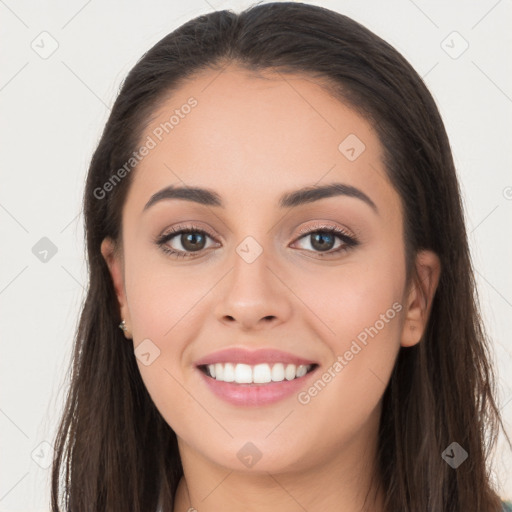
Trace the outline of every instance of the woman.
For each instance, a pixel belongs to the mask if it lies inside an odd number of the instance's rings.
[[[395,49],[353,20],[323,8],[295,2],[257,5],[238,15],[225,10],[193,19],[157,43],[133,68],[123,85],[90,166],[83,200],[91,281],[77,334],[71,387],[56,444],[52,491],[52,510],[59,510],[59,476],[64,476],[64,509],[75,511],[295,510],[394,511],[497,511],[504,507],[489,478],[487,460],[501,424],[487,339],[480,318],[457,178],[445,129],[434,102],[419,76]]]

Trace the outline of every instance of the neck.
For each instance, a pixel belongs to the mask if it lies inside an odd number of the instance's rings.
[[[252,475],[249,479],[228,471],[219,482],[217,488],[213,487],[208,495],[199,495],[194,484],[189,488],[185,477],[180,478],[173,512],[209,512],[217,510],[234,511],[244,510],[248,512],[259,511],[263,512],[279,510],[283,512],[296,512],[300,510],[311,512],[331,512],[342,510],[346,512],[384,512],[382,493],[372,488],[368,494],[361,494],[357,496],[347,488],[346,482],[341,483],[333,478],[328,482],[320,478],[293,475]]]

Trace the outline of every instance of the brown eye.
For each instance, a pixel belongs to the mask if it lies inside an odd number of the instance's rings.
[[[185,251],[192,251],[199,250],[203,249],[206,241],[204,233],[194,232],[189,233],[185,233],[181,234],[179,240]]]
[[[165,253],[179,257],[189,257],[206,249],[207,238],[214,239],[211,235],[204,230],[192,227],[179,227],[172,229],[169,233],[162,235],[154,241]]]

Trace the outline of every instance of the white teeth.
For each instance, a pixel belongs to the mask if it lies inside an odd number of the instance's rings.
[[[216,363],[215,366],[215,378],[218,380],[225,380],[223,379],[224,369],[224,365],[220,363]]]
[[[224,366],[223,376],[223,380],[226,382],[233,382],[235,379],[235,369],[232,363],[226,363]]]
[[[282,363],[277,363],[273,365],[271,373],[271,377],[272,381],[276,382],[280,382],[284,380],[285,377],[284,366]]]
[[[296,374],[296,369],[295,365],[291,364],[289,364],[286,366],[285,373],[285,377],[287,380],[291,380],[295,378]]]
[[[246,364],[237,364],[235,368],[235,382],[240,383],[251,383],[253,380],[253,374],[251,366]],[[229,363],[226,363],[226,367]]]
[[[258,364],[253,366],[240,363],[216,363],[207,366],[207,371],[210,376],[219,381],[240,383],[241,384],[252,384],[250,383],[262,384],[272,382],[280,382],[286,379],[288,381],[305,376],[312,367],[312,365],[300,365],[277,363],[270,365],[266,363]]]
[[[254,366],[253,373],[253,382],[259,384],[264,383],[271,382],[271,370],[269,364],[259,364]]]
[[[296,378],[297,377],[302,377],[307,374],[307,370],[306,366],[302,365],[297,368]]]

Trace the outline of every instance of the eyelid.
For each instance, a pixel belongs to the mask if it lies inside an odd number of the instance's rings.
[[[180,231],[195,231],[204,232],[209,235],[213,239],[217,238],[210,229],[205,227],[201,225],[195,224],[193,222],[188,224],[186,223],[182,224],[178,224],[167,229],[160,235],[159,234],[158,238],[162,238],[168,235],[172,234],[176,234]]]
[[[326,221],[314,221],[315,222],[313,225],[309,224],[305,226],[300,229],[298,234],[300,238],[300,236],[310,234],[316,231],[328,230],[332,230],[334,232],[345,235],[348,238],[357,239],[358,237],[354,234],[346,229],[333,224]]]
[[[303,235],[311,234],[315,230],[331,229],[346,235],[348,237],[356,239],[360,237],[353,232],[337,226],[327,221],[314,221],[313,225],[309,224],[301,228],[297,234],[297,238]],[[176,234],[181,230],[206,232],[214,241],[217,237],[210,229],[201,225],[192,223],[178,224],[167,229],[160,235],[156,239],[160,239],[170,234]]]

